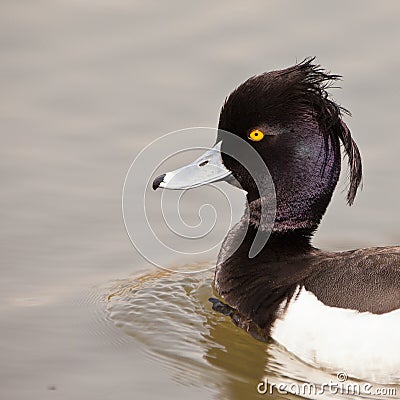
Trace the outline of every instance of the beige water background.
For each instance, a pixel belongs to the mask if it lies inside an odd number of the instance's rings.
[[[399,244],[399,161],[400,55],[400,3],[396,1],[299,1],[205,2],[63,1],[1,1],[0,6],[0,172],[1,176],[0,385],[0,399],[157,399],[256,398],[255,384],[264,372],[265,346],[248,338],[229,323],[212,314],[207,305],[210,277],[175,279],[176,304],[166,294],[174,293],[170,279],[162,276],[136,252],[127,238],[121,216],[121,189],[127,169],[139,150],[152,140],[169,131],[192,126],[215,126],[224,97],[247,77],[268,70],[284,67],[313,54],[323,66],[344,76],[341,90],[334,91],[334,98],[352,111],[354,117],[346,119],[362,152],[365,169],[364,188],[351,209],[345,205],[342,181],[315,240],[317,246],[333,250],[376,245]],[[142,305],[130,303],[129,291],[139,273],[148,273]],[[107,302],[106,296],[119,290],[120,295]],[[178,294],[187,286],[186,298]],[[156,297],[159,307],[151,303]]]

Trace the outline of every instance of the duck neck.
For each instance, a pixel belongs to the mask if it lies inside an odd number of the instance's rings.
[[[315,218],[311,219],[305,218],[300,218],[290,215],[293,211],[285,209],[281,209],[278,201],[277,208],[274,222],[270,219],[262,217],[261,207],[262,203],[261,199],[257,199],[248,203],[246,212],[249,218],[249,226],[247,234],[247,239],[253,239],[259,230],[270,233],[268,240],[261,254],[285,253],[286,255],[306,253],[313,248],[311,244],[311,239],[315,230],[317,229],[320,218]]]
[[[320,207],[310,207],[310,203],[305,199],[293,199],[289,202],[283,201],[278,197],[276,200],[270,195],[252,200],[247,197],[247,211],[250,224],[255,227],[262,230],[270,230],[281,233],[299,230],[307,230],[312,232],[316,230],[325,211],[330,198]],[[274,219],[268,218],[270,211],[271,204],[276,204]]]
[[[304,255],[314,249],[311,243],[312,231],[307,229],[295,229],[283,232],[273,230],[271,233],[267,243],[261,253],[264,256],[268,254],[272,259],[275,254],[280,259],[283,253],[286,257]],[[250,233],[255,234],[256,232]]]
[[[264,231],[267,227],[260,221],[259,211],[251,204],[247,206],[245,215],[226,237],[220,252],[214,280],[216,292],[231,306],[237,309],[241,314],[255,322],[260,327],[268,327],[271,322],[272,311],[277,310],[282,301],[292,295],[296,284],[306,273],[306,269],[309,263],[304,262],[314,250],[310,243],[312,230],[303,228],[282,231],[273,229],[266,232],[271,234],[266,243],[255,257],[249,257],[252,246],[260,230]],[[229,254],[229,250],[237,244],[237,249],[233,254]]]

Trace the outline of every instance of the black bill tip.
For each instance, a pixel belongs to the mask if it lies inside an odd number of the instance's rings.
[[[159,176],[153,181],[152,187],[154,191],[155,190],[160,186],[160,185],[166,175],[167,174],[163,174]]]

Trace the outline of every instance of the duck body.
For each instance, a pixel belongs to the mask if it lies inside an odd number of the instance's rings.
[[[214,283],[216,291],[228,308],[215,301],[213,308],[232,316],[235,323],[261,339],[270,337],[307,363],[337,372],[342,371],[359,378],[393,381],[400,381],[400,247],[378,247],[336,253],[319,250],[312,246],[311,241],[328,206],[340,175],[342,148],[347,156],[349,165],[349,184],[347,203],[352,205],[362,178],[361,153],[341,115],[347,111],[330,99],[326,89],[340,77],[329,74],[313,63],[313,59],[307,59],[301,63],[283,70],[270,72],[250,78],[231,93],[221,109],[215,150],[221,155],[220,173],[216,174],[215,180],[235,181],[246,192],[247,204],[244,216],[225,238],[218,259]],[[255,151],[265,164],[273,181],[276,210],[271,225],[263,218],[262,204],[272,204],[272,197],[260,188],[268,184],[265,174],[256,169],[245,168],[243,162],[231,156],[232,136],[238,137]],[[158,177],[152,187],[183,189],[199,186],[205,158],[199,158],[190,167],[190,174],[185,166],[183,176],[190,176],[191,183],[186,185],[179,181],[180,170]],[[259,232],[264,232],[269,238],[256,256],[251,256],[251,248]],[[204,183],[210,182],[208,173]]]
[[[336,253],[322,251],[307,245],[305,241],[291,236],[272,234],[267,245],[257,256],[249,260],[247,247],[251,245],[253,232],[232,257],[218,265],[215,276],[215,289],[221,298],[236,311],[235,322],[258,339],[265,340],[271,338],[306,363],[337,373],[343,371],[358,378],[383,382],[397,382],[400,378],[400,294],[400,247],[376,247]],[[228,241],[223,246],[230,246]]]

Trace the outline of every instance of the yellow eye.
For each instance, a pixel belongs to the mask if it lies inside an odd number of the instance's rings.
[[[254,130],[248,135],[249,139],[253,141],[261,141],[264,137],[264,133],[262,131],[258,130]]]

